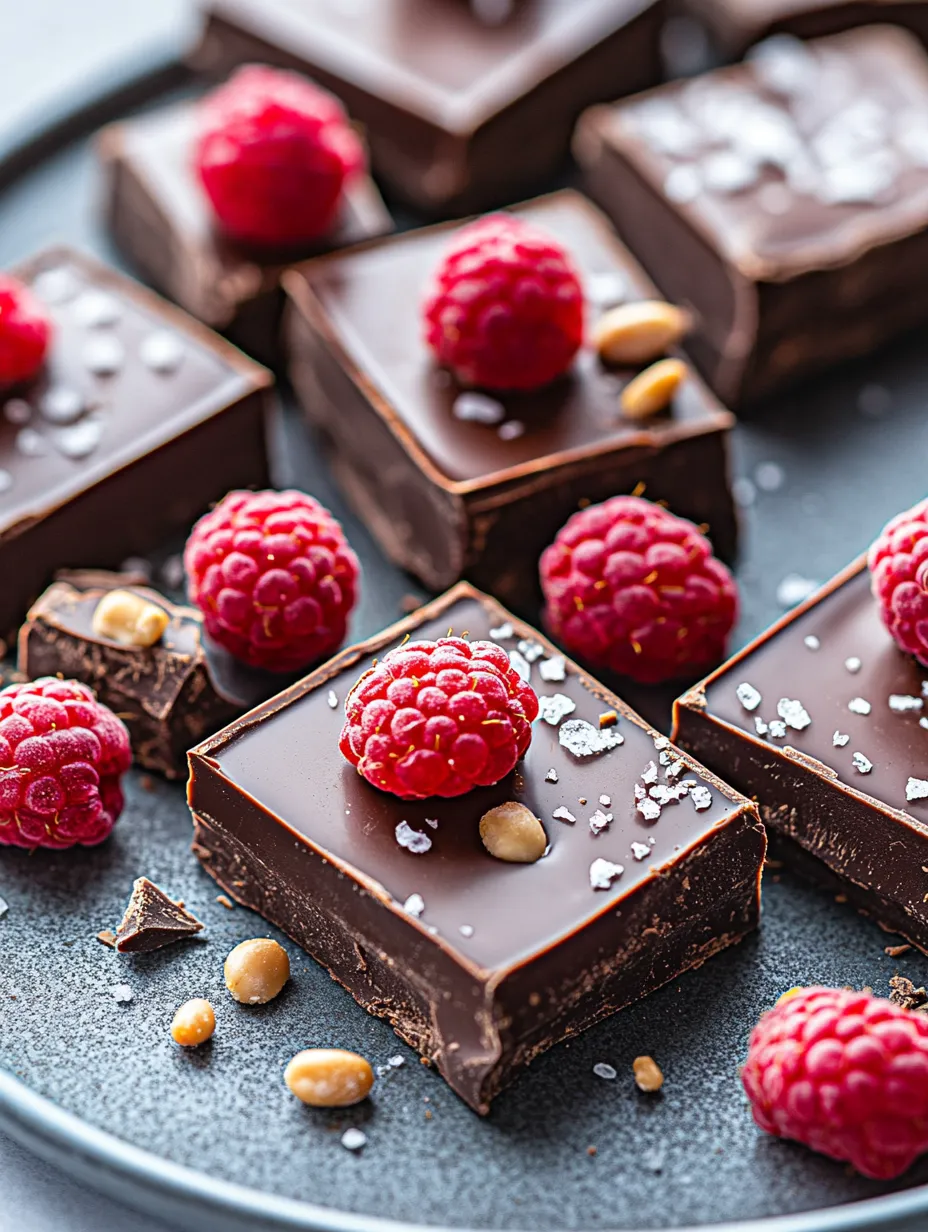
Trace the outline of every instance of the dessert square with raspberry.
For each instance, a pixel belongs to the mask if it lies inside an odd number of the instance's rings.
[[[659,0],[422,0],[201,0],[208,22],[194,59],[199,70],[222,76],[241,63],[260,62],[298,69],[333,91],[365,129],[376,171],[399,197],[427,211],[465,212],[506,201],[555,172],[567,153],[572,124],[584,106],[643,89],[661,79],[659,37],[665,9]]]
[[[577,507],[636,489],[707,529],[721,555],[732,556],[737,522],[727,479],[727,435],[733,420],[695,374],[683,383],[669,409],[644,421],[623,415],[620,396],[636,374],[635,366],[605,365],[588,340],[577,350],[584,328],[572,339],[566,372],[540,389],[488,393],[470,390],[436,361],[423,322],[423,305],[445,251],[465,233],[461,225],[447,223],[308,262],[283,276],[292,305],[287,318],[293,385],[307,415],[332,445],[333,467],[347,494],[390,557],[437,591],[465,576],[514,606],[525,607],[538,597],[537,563],[541,552]],[[657,293],[599,211],[578,194],[566,190],[515,208],[510,215],[559,244],[577,273],[568,291],[579,296],[588,334],[606,308],[655,298]]]
[[[190,802],[196,830],[195,852],[229,895],[274,922],[319,961],[369,1011],[388,1020],[475,1110],[485,1114],[493,1097],[542,1051],[639,998],[741,938],[757,924],[759,879],[767,843],[754,806],[682,754],[536,632],[467,584],[463,584],[366,643],[353,647],[191,752]],[[411,707],[436,715],[441,696],[472,685],[486,702],[510,705],[511,725],[503,714],[476,726],[500,755],[525,753],[496,785],[467,787],[459,777],[487,781],[486,754],[475,756],[475,735],[455,737],[447,775],[429,753],[431,729],[411,756],[423,726]],[[448,726],[469,728],[482,707],[477,692],[463,692],[432,723],[438,748]],[[471,675],[448,665],[470,654],[480,657]],[[442,656],[437,676],[417,664],[431,654]],[[390,738],[399,742],[395,762],[383,751]],[[528,823],[528,832],[507,830],[514,817]],[[426,780],[439,794],[421,798]],[[527,749],[525,724],[536,712]],[[393,682],[381,698],[387,666]]]
[[[826,888],[838,892],[889,931],[901,934],[928,951],[928,908],[924,870],[928,863],[928,671],[897,645],[883,623],[865,562],[858,561],[675,703],[675,740],[758,802],[771,839],[771,851]]]
[[[192,521],[231,488],[266,484],[268,471],[264,421],[272,376],[215,334],[131,280],[86,257],[64,248],[42,253],[13,272],[37,304],[48,327],[47,347],[30,379],[0,388],[0,569],[5,580],[0,593],[0,633],[6,635],[24,617],[27,608],[60,568],[111,567],[162,545],[171,535],[187,531]]]
[[[106,210],[108,225],[118,245],[145,279],[199,320],[221,332],[261,363],[279,363],[279,324],[283,299],[279,283],[284,263],[386,234],[394,228],[391,218],[373,181],[363,172],[347,186],[334,228],[326,238],[284,252],[260,251],[235,242],[217,228],[206,196],[192,165],[197,128],[197,104],[185,102],[107,126],[100,134],[97,147],[106,178]]]
[[[783,35],[756,46],[743,64],[659,87],[633,100],[589,111],[579,123],[574,145],[590,190],[666,296],[694,311],[698,326],[687,348],[713,389],[731,407],[765,396],[810,373],[863,354],[928,318],[921,273],[928,258],[928,60],[922,47],[905,31],[873,26],[805,44]]]

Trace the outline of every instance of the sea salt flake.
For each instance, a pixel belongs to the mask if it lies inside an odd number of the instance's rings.
[[[511,622],[506,622],[501,625],[489,630],[489,634],[492,639],[498,641],[511,640],[514,635],[514,630]]]
[[[582,719],[568,719],[559,727],[558,736],[560,745],[576,757],[589,757],[609,751],[624,743],[624,736],[614,727],[599,729]]]
[[[670,747],[670,741],[666,736],[660,735],[655,735],[653,742],[655,750],[660,752],[666,750]]]
[[[115,984],[109,988],[110,996],[119,1004],[129,1004],[133,999],[133,990],[126,984]]]
[[[539,716],[544,722],[556,727],[562,720],[575,711],[577,704],[569,697],[562,694],[546,695],[539,698]]]
[[[0,468],[0,493],[2,493],[10,490],[14,482],[12,473],[7,470]]]
[[[773,92],[787,96],[803,93],[819,80],[821,74],[816,57],[801,40],[794,36],[784,33],[771,36],[754,46],[745,57],[759,83]]]
[[[178,335],[168,330],[157,330],[146,336],[142,341],[139,348],[139,357],[144,365],[158,374],[169,375],[178,369],[183,362],[186,352],[185,345]]]
[[[776,492],[783,486],[786,477],[784,469],[778,463],[771,461],[759,463],[754,472],[754,480],[758,488],[769,493]]]
[[[32,283],[32,291],[48,305],[60,305],[74,298],[79,292],[81,285],[80,281],[71,269],[64,267],[53,267],[38,274]]]
[[[474,927],[468,924],[462,924],[459,928],[459,932],[463,937],[468,938],[472,937],[474,933]]]
[[[545,782],[556,784],[559,780],[558,774],[555,768],[551,767],[545,774]]]
[[[607,828],[613,819],[612,813],[607,813],[597,809],[589,819],[589,824],[591,832],[595,835],[599,834]]]
[[[762,695],[754,686],[747,682],[743,682],[736,687],[736,696],[744,709],[750,712],[755,711],[762,701]]]
[[[506,415],[505,407],[498,401],[482,394],[468,391],[460,394],[454,401],[452,407],[452,415],[459,420],[489,425],[496,425],[502,423]]]
[[[48,443],[45,437],[33,429],[27,427],[22,429],[16,434],[15,443],[17,451],[27,457],[42,457],[48,453]]]
[[[893,711],[899,713],[904,713],[923,710],[923,698],[914,696],[895,694],[891,694],[888,700],[889,708]]]
[[[367,1135],[361,1130],[357,1128],[349,1128],[341,1135],[341,1144],[348,1150],[354,1152],[361,1150],[367,1143]]]
[[[421,895],[417,893],[412,893],[405,901],[403,905],[403,910],[408,914],[415,918],[420,918],[425,908],[425,902]]]
[[[777,602],[781,607],[790,608],[804,601],[819,587],[820,582],[805,578],[798,574],[793,573],[785,576],[777,586],[776,595]]]
[[[600,308],[606,308],[618,305],[628,297],[629,291],[629,284],[627,278],[618,271],[593,273],[586,280],[586,289],[589,300]]]
[[[855,769],[862,774],[869,774],[873,767],[873,764],[866,756],[859,752],[854,752],[852,756],[852,762]]]
[[[754,721],[756,733],[761,736],[766,736],[769,732],[769,724],[759,716],[755,716]]]
[[[656,783],[658,776],[658,771],[657,766],[654,761],[650,761],[646,766],[640,777],[643,782],[647,785]]]
[[[338,705],[338,698],[336,692],[333,690],[329,690],[327,697],[327,703],[332,710],[337,709]]]
[[[647,797],[637,801],[636,808],[645,820],[650,821],[655,821],[659,819],[661,814],[661,806],[655,801]]]
[[[538,667],[539,675],[544,682],[551,683],[560,683],[566,679],[566,659],[562,656],[555,656],[541,662]]]
[[[669,765],[665,770],[665,777],[671,780],[677,777],[685,768],[685,764],[683,760],[678,758]]]
[[[603,1062],[599,1062],[593,1065],[593,1073],[598,1077],[605,1080],[615,1080],[617,1076],[617,1070],[610,1064]]]
[[[604,794],[599,797],[599,804],[605,807],[609,807],[611,804],[611,797]]]
[[[438,829],[438,820],[436,819],[426,817],[424,820],[426,825],[433,829]]]
[[[591,888],[595,890],[606,890],[610,888],[613,882],[623,874],[624,866],[599,858],[591,864],[589,874]]]
[[[112,295],[96,288],[89,288],[81,293],[72,304],[70,311],[73,318],[80,325],[87,328],[100,328],[113,326],[121,320],[122,310],[119,300]]]
[[[692,202],[700,195],[703,185],[702,179],[697,165],[687,164],[681,164],[671,169],[664,181],[664,192],[668,199],[679,204],[684,204]]]
[[[704,811],[710,808],[712,804],[712,795],[710,790],[705,786],[700,784],[691,789],[690,796],[695,808],[699,812]]]
[[[833,735],[833,747],[845,747],[849,742],[850,738],[849,734],[842,733],[838,730],[836,730]]]
[[[536,662],[544,653],[544,649],[542,645],[536,641],[526,640],[522,640],[517,643],[517,649],[524,657],[529,664]]]
[[[635,783],[634,788],[634,796],[635,800],[642,800],[647,794],[645,787],[639,783]]]
[[[67,386],[57,385],[47,389],[38,401],[39,410],[43,418],[56,425],[70,425],[80,418],[86,408],[85,399],[80,392]]]
[[[928,799],[928,780],[920,779],[910,776],[907,781],[906,790],[906,797],[907,801],[915,801],[924,799]]]
[[[15,398],[6,402],[3,409],[4,418],[10,423],[21,425],[28,423],[32,414],[32,407],[25,399]]]
[[[798,731],[802,731],[811,724],[811,718],[800,701],[794,699],[782,698],[778,701],[777,708],[778,715],[788,726]]]
[[[504,441],[510,441],[521,437],[525,431],[525,426],[521,421],[515,420],[510,420],[500,425],[497,431],[499,438]]]
[[[855,656],[845,659],[845,667],[848,672],[852,674],[858,673],[861,669],[862,663],[861,659]]]
[[[919,726],[925,729],[928,729],[928,718],[923,717],[919,721]]]
[[[735,479],[732,483],[732,495],[736,504],[742,508],[749,508],[756,502],[756,487],[750,478],[742,476]]]
[[[55,436],[55,443],[59,451],[65,456],[73,460],[80,460],[89,456],[99,445],[103,435],[103,422],[96,418],[88,418],[78,423],[59,430]]]
[[[82,361],[87,369],[96,376],[111,376],[119,372],[125,361],[125,349],[121,341],[115,336],[104,334],[92,338],[85,345],[82,351]]]
[[[560,806],[553,811],[552,815],[554,819],[561,821],[567,824],[573,824],[577,821],[575,815],[565,806]]]
[[[512,650],[509,654],[510,664],[517,674],[523,683],[530,683],[531,677],[531,667],[522,654],[517,650]]]
[[[744,157],[735,150],[721,150],[710,153],[702,160],[701,167],[702,178],[706,189],[723,194],[737,194],[754,185],[759,177],[759,169],[755,161]]]
[[[415,854],[422,854],[428,851],[432,845],[432,839],[422,831],[418,831],[409,826],[408,822],[403,820],[395,828],[396,841],[402,847]]]
[[[785,738],[787,731],[787,727],[785,722],[778,719],[770,721],[768,725],[768,731],[770,738],[779,739]]]
[[[803,640],[806,647],[810,650],[815,651],[819,649],[821,644],[819,638],[814,635],[807,635]]]
[[[632,854],[635,860],[640,862],[650,855],[650,846],[639,842],[633,842],[631,845]]]
[[[866,699],[859,697],[854,697],[848,704],[848,708],[852,713],[863,716],[870,715],[872,708],[871,704]]]

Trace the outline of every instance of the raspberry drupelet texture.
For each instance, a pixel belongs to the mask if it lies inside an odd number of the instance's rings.
[[[868,1178],[887,1179],[901,1175],[928,1146],[928,1018],[866,993],[811,987],[790,991],[754,1027],[742,1079],[758,1126],[771,1134],[798,1141],[837,1160],[847,1161]]]
[[[713,556],[708,539],[691,523],[642,498],[618,496],[572,515],[540,559],[540,577],[546,603],[545,620],[550,632],[568,650],[591,665],[606,668],[644,683],[654,683],[696,673],[722,658],[726,641],[737,617],[738,599],[735,582],[727,568]]]
[[[885,626],[902,650],[915,656],[922,665],[928,666],[928,499],[891,520],[871,547],[868,560],[874,594]]]
[[[580,279],[565,249],[542,231],[510,214],[490,215],[459,230],[436,275],[434,287],[424,307],[426,341],[440,364],[451,370],[462,384],[496,390],[528,391],[547,384],[568,370],[583,340],[584,302]]]
[[[92,691],[83,683],[46,677],[31,683],[11,685],[0,691],[0,844],[33,849],[41,847],[59,849],[100,844],[110,833],[125,803],[119,781],[132,762],[128,732],[118,717],[96,700]]]
[[[251,64],[241,68],[201,104],[201,128],[195,154],[196,169],[222,230],[238,241],[261,247],[296,248],[325,236],[335,224],[346,182],[365,168],[364,150],[337,98],[296,74]]]
[[[200,608],[209,637],[237,658],[252,666],[274,671],[296,671],[325,657],[341,645],[357,594],[360,567],[337,520],[313,497],[297,491],[231,492],[194,526],[186,546],[184,560],[190,598]]]
[[[40,303],[27,286],[9,276],[0,273],[0,389],[31,380],[38,374],[44,361],[52,333],[50,322]]]
[[[346,699],[346,719],[339,744],[343,754],[371,784],[405,799],[459,796],[476,787],[496,784],[512,770],[531,743],[531,724],[539,712],[535,691],[516,674],[504,649],[493,643],[450,637],[432,641],[411,642],[392,651],[358,680]]]

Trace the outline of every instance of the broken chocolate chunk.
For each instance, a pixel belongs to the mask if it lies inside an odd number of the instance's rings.
[[[116,949],[120,952],[149,952],[201,931],[204,925],[148,879],[140,876],[134,883],[132,895],[123,918],[116,931]]]

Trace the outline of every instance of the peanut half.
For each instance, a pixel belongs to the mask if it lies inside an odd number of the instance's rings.
[[[639,1089],[644,1092],[651,1093],[658,1091],[662,1087],[664,1080],[663,1073],[653,1058],[647,1055],[643,1055],[635,1058],[633,1062],[633,1070],[635,1082]]]
[[[187,1001],[176,1010],[171,1027],[171,1034],[176,1043],[184,1047],[195,1047],[201,1045],[213,1036],[216,1024],[215,1015],[212,1007],[208,1001],[198,998]]]
[[[345,1107],[358,1103],[368,1095],[373,1085],[374,1077],[370,1064],[358,1054],[336,1049],[308,1049],[296,1054],[287,1065],[284,1074],[286,1085],[294,1095],[304,1103],[316,1107]]]
[[[628,419],[639,420],[647,419],[667,408],[681,384],[688,374],[687,365],[679,359],[669,358],[654,363],[634,377],[622,391],[620,397],[620,409]]]
[[[119,589],[105,594],[95,608],[92,619],[92,630],[97,635],[130,647],[151,647],[160,640],[169,623],[169,616],[162,608],[131,591]]]
[[[496,858],[507,862],[534,863],[542,857],[547,847],[547,836],[541,823],[527,806],[517,802],[511,801],[498,805],[483,815],[479,824],[480,837],[487,851]]]
[[[246,1004],[265,1004],[279,995],[290,976],[290,966],[288,954],[276,941],[264,937],[245,941],[234,947],[225,960],[224,976],[227,989],[236,1001]]]
[[[593,332],[593,342],[601,358],[606,363],[620,365],[640,365],[659,358],[680,341],[690,326],[690,317],[684,310],[663,301],[646,300],[620,305],[609,310],[599,320]]]

